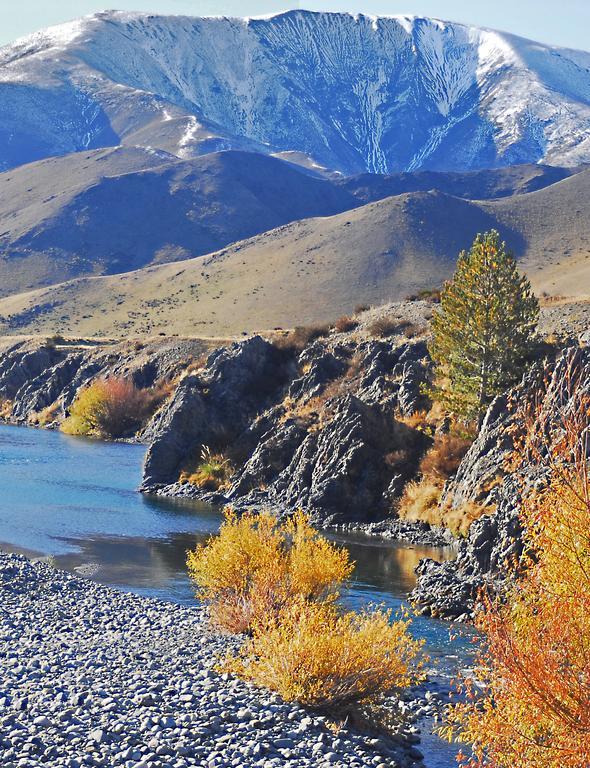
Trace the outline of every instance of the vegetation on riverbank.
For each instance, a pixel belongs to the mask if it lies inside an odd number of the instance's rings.
[[[203,446],[199,453],[199,458],[195,461],[188,461],[181,470],[179,478],[179,483],[187,483],[203,490],[220,491],[226,487],[233,471],[230,461],[222,454],[214,452],[209,446]]]
[[[60,427],[65,434],[113,439],[132,436],[138,431],[154,410],[161,398],[160,394],[153,390],[138,389],[130,380],[117,377],[105,379],[97,379],[80,391],[70,408],[69,415]]]
[[[417,478],[406,485],[398,507],[398,514],[401,519],[411,522],[423,522],[433,526],[446,528],[459,537],[466,535],[472,523],[488,510],[475,503],[464,504],[456,508],[440,503],[446,481],[456,473],[462,460],[473,441],[473,436],[466,429],[461,430],[455,425],[449,425],[449,431],[436,434],[429,449],[425,453],[418,467]]]
[[[306,706],[342,713],[350,708],[359,707],[377,722],[381,720],[386,697],[393,697],[416,683],[420,677],[420,664],[417,660],[422,644],[409,636],[409,619],[393,619],[390,611],[342,612],[336,605],[298,600],[288,605],[272,620],[256,626],[236,657],[229,659],[225,667],[240,677],[276,691],[287,701],[297,701]]]
[[[300,599],[309,602],[332,603],[338,598],[341,586],[352,573],[353,565],[349,560],[347,551],[332,544],[313,529],[303,514],[299,513],[281,524],[272,514],[246,513],[239,517],[228,509],[218,535],[189,553],[187,562],[190,575],[196,587],[199,598],[209,606],[212,621],[224,630],[236,633],[246,632],[274,618],[288,605]]]
[[[352,573],[353,566],[345,549],[331,543],[315,531],[301,512],[283,523],[268,514],[246,514],[239,518],[228,510],[219,534],[188,555],[188,567],[199,597],[208,604],[213,622],[233,634],[247,632],[249,636],[236,655],[227,659],[223,668],[243,678],[275,690],[287,701],[296,701],[311,707],[340,711],[355,706],[378,713],[386,698],[413,684],[420,678],[420,643],[411,638],[407,617],[393,621],[390,613],[377,610],[359,613],[344,611],[338,604],[341,586]]]
[[[529,432],[519,449],[515,469],[523,457],[534,460],[545,485],[525,496],[521,512],[528,545],[524,560],[518,564],[521,577],[500,600],[482,595],[482,609],[476,624],[484,634],[474,680],[465,680],[463,687],[468,699],[451,710],[445,734],[472,745],[471,756],[462,756],[461,763],[466,768],[504,767],[517,768],[581,768],[590,764],[590,523],[590,396],[579,372],[573,370],[563,385],[569,394],[559,412],[553,414],[547,428],[538,429],[539,419],[528,418]],[[543,415],[543,401],[537,407],[535,416]]]

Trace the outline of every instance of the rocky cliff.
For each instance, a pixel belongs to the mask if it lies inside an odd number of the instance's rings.
[[[171,496],[203,497],[202,490],[178,481],[181,467],[205,445],[226,456],[235,468],[228,486],[222,493],[204,497],[239,506],[266,506],[286,511],[302,508],[320,525],[373,521],[387,515],[415,468],[425,446],[426,437],[402,421],[425,404],[419,389],[428,376],[429,364],[425,342],[407,339],[401,331],[385,341],[334,333],[305,345],[303,349],[288,349],[257,336],[212,354],[202,372],[186,378],[143,435],[151,443],[146,459],[143,491]]]
[[[523,553],[523,531],[519,516],[519,508],[523,495],[544,482],[545,471],[536,457],[522,457],[522,463],[512,471],[507,470],[507,463],[524,432],[522,404],[530,403],[535,414],[527,428],[539,435],[560,434],[563,415],[578,405],[580,394],[590,396],[590,348],[575,346],[564,350],[553,364],[534,368],[519,387],[506,395],[497,398],[490,408],[477,438],[462,462],[454,478],[447,485],[442,501],[458,507],[467,501],[476,501],[490,506],[494,511],[473,523],[467,537],[460,542],[457,560],[441,563],[428,559],[421,562],[418,571],[418,582],[412,597],[424,613],[453,618],[472,614],[477,596],[481,589],[501,590],[503,581],[511,576]]]

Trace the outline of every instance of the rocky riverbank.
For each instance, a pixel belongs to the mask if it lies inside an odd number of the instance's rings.
[[[188,608],[119,592],[19,556],[0,553],[0,753],[3,768],[118,766],[126,768],[183,768],[190,766],[224,767],[296,768],[328,766],[346,768],[422,766],[416,725],[404,725],[395,738],[357,732],[347,727],[336,727],[325,717],[280,700],[277,696],[215,672],[216,661],[234,644],[234,640],[211,632],[203,609],[197,606]],[[426,714],[432,707],[430,693],[425,700],[409,700],[401,705],[404,710]]]
[[[56,426],[66,414],[79,388],[98,376],[125,376],[140,388],[160,388],[163,403],[135,439],[148,444],[141,491],[169,497],[191,498],[242,509],[270,509],[282,515],[302,508],[318,528],[355,531],[422,544],[459,544],[456,563],[422,563],[414,597],[424,611],[452,619],[470,615],[478,588],[502,582],[509,562],[520,555],[522,540],[518,522],[518,489],[505,481],[504,465],[519,427],[514,420],[514,405],[538,395],[544,377],[557,393],[570,354],[588,355],[588,332],[578,333],[586,315],[573,319],[545,309],[542,328],[571,336],[568,350],[543,370],[541,360],[520,387],[493,402],[477,438],[443,492],[444,510],[473,502],[489,512],[476,522],[460,545],[446,530],[398,519],[397,510],[405,488],[420,476],[420,462],[437,437],[445,435],[446,420],[428,424],[423,411],[430,405],[423,394],[432,372],[426,341],[432,305],[425,301],[409,301],[368,310],[337,320],[332,327],[305,328],[256,336],[232,343],[175,339],[95,344],[19,341],[0,347],[0,415],[15,423]],[[204,446],[215,454],[228,475],[216,491],[187,482],[198,466]],[[541,352],[551,358],[561,346],[557,343]],[[558,407],[559,396],[546,404],[549,414]]]

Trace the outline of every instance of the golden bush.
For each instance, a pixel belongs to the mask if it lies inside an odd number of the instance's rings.
[[[235,657],[226,661],[225,669],[244,679],[276,691],[287,701],[295,701],[313,708],[340,710],[359,704],[377,706],[388,696],[414,685],[420,677],[419,655],[422,643],[413,639],[409,632],[409,619],[392,620],[391,613],[384,611],[339,613],[333,604],[309,602],[301,599],[289,605],[270,622],[255,625],[253,635],[244,645]]]
[[[331,602],[337,598],[341,584],[350,576],[353,568],[346,550],[331,543],[314,530],[302,512],[285,522],[280,522],[268,513],[247,513],[239,517],[231,510],[226,510],[225,518],[218,535],[188,554],[187,565],[199,598],[209,605],[212,621],[229,632],[239,633],[251,630],[254,624],[273,620],[284,607],[294,600]]]
[[[137,388],[130,380],[116,377],[105,379],[98,379],[80,391],[71,407],[69,415],[62,425],[62,431],[70,435],[91,436],[105,438],[119,438],[133,435],[139,430],[156,405],[157,399],[152,391]]]

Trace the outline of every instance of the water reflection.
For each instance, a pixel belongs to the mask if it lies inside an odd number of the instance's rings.
[[[185,568],[186,552],[217,530],[221,519],[217,510],[191,502],[146,498],[135,492],[140,480],[144,449],[140,446],[83,441],[67,437],[57,432],[0,426],[0,544],[2,549],[50,558],[57,566],[129,591],[187,604],[195,601]],[[333,539],[347,546],[357,565],[352,582],[345,596],[348,606],[359,608],[369,603],[384,604],[395,609],[400,606],[415,583],[415,568],[422,557],[448,558],[454,556],[453,550],[404,545],[357,536],[337,536]],[[448,624],[421,617],[415,620],[413,630],[416,635],[425,638],[429,654],[436,659],[438,674],[451,677],[466,658],[466,643],[450,639]],[[454,765],[454,748],[425,735],[429,767]]]
[[[457,556],[453,547],[433,547],[405,544],[388,541],[380,541],[374,538],[357,535],[358,536],[331,536],[332,539],[346,546],[356,564],[354,579],[359,585],[366,584],[376,589],[391,592],[398,595],[405,595],[414,588],[416,580],[415,571],[421,559],[430,557],[441,561]]]

